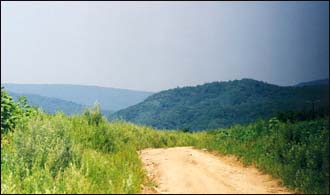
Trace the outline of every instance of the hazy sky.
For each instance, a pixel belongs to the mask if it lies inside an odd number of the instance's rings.
[[[84,2],[1,2],[1,82],[22,83],[55,83],[82,84],[151,91],[157,91],[181,86],[202,84],[206,82],[231,80],[245,78],[252,78],[280,85],[291,85],[300,82],[329,77],[329,2],[88,2]]]

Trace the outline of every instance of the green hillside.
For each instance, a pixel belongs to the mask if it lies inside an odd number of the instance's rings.
[[[44,111],[50,114],[53,114],[57,112],[62,111],[66,114],[69,115],[74,114],[78,114],[82,112],[84,108],[84,106],[76,103],[59,99],[55,98],[51,98],[32,94],[21,94],[8,91],[8,92],[13,98],[16,102],[19,98],[19,97],[24,96],[28,99],[28,103],[33,106],[39,107],[40,108]]]
[[[57,112],[63,112],[68,115],[77,114],[81,114],[85,108],[89,107],[88,106],[82,105],[69,101],[63,100],[56,98],[45,97],[43,96],[31,94],[21,94],[8,91],[8,92],[13,98],[16,102],[19,98],[19,97],[24,96],[27,98],[28,102],[31,106],[35,106],[40,108],[47,113],[52,114],[56,113]],[[112,112],[107,110],[103,110],[101,111],[104,116],[109,116]]]
[[[324,110],[329,108],[329,85],[325,85],[298,87],[282,87],[250,79],[237,80],[225,82],[214,82],[192,87],[177,88],[159,92],[149,97],[144,101],[138,104],[114,113],[110,118],[112,120],[124,120],[139,124],[147,125],[161,129],[183,129],[196,130],[211,129],[225,127],[235,124],[243,124],[251,122],[259,118],[268,118],[280,111],[294,110],[311,111],[313,106],[306,101],[321,100],[314,105],[317,110]]]
[[[16,84],[4,83],[0,85],[5,87],[6,90],[16,93],[25,94],[31,94],[38,95],[46,97],[55,98],[59,99],[73,102],[77,104],[92,106],[96,101],[99,103],[104,110],[114,111],[125,108],[138,103],[142,101],[153,93],[150,92],[138,91],[122,89],[102,87],[92,86],[75,85],[65,84]]]

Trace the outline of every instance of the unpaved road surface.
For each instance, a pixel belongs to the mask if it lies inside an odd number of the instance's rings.
[[[251,167],[245,167],[232,157],[221,156],[212,154],[204,150],[198,150],[191,147],[174,147],[176,148],[158,149],[146,149],[139,152],[142,161],[148,173],[148,178],[157,185],[153,187],[144,187],[141,193],[221,193],[231,193],[238,194],[243,193],[247,194],[252,193],[293,193],[283,187],[279,187],[278,180],[275,180],[268,175],[263,174],[255,168]]]

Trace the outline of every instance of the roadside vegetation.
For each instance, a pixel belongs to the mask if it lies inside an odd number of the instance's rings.
[[[329,194],[329,118],[323,118],[308,121],[292,122],[281,122],[275,118],[268,121],[260,120],[248,125],[237,125],[230,128],[212,131],[204,132],[199,136],[203,141],[199,143],[197,147],[202,148],[206,148],[224,154],[236,155],[245,165],[254,165],[261,170],[272,175],[274,178],[280,178],[283,184],[291,189],[301,193],[309,193]]]
[[[1,89],[1,193],[139,193],[142,185],[147,181],[138,153],[139,149],[181,146],[193,146],[235,155],[247,164],[255,164],[258,168],[282,180],[284,185],[305,193],[329,193],[329,121],[327,117],[302,121],[280,121],[275,118],[268,121],[260,120],[248,125],[238,125],[223,129],[192,133],[187,130],[175,131],[163,131],[124,122],[114,122],[110,123],[102,115],[98,105],[91,109],[86,110],[80,115],[67,116],[61,112],[51,115],[28,105],[23,97],[15,103],[5,90]]]
[[[138,193],[146,180],[146,176],[137,152],[140,149],[148,147],[165,147],[194,145],[196,141],[191,134],[180,132],[172,132],[156,131],[150,128],[127,123],[108,123],[101,114],[98,106],[85,112],[81,115],[67,116],[62,113],[50,115],[31,107],[14,102],[6,92],[1,90],[1,193]]]

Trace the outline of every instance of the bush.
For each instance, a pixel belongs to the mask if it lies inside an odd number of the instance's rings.
[[[14,129],[17,123],[18,123],[19,111],[19,106],[13,101],[12,97],[8,95],[8,93],[3,89],[5,88],[1,88],[1,134],[5,134]]]
[[[6,134],[10,131],[13,131],[15,127],[19,124],[24,125],[27,121],[32,115],[36,114],[36,108],[32,107],[31,106],[27,104],[27,99],[23,96],[19,98],[18,103],[15,103],[12,98],[4,89],[2,86],[1,91],[1,134]]]

